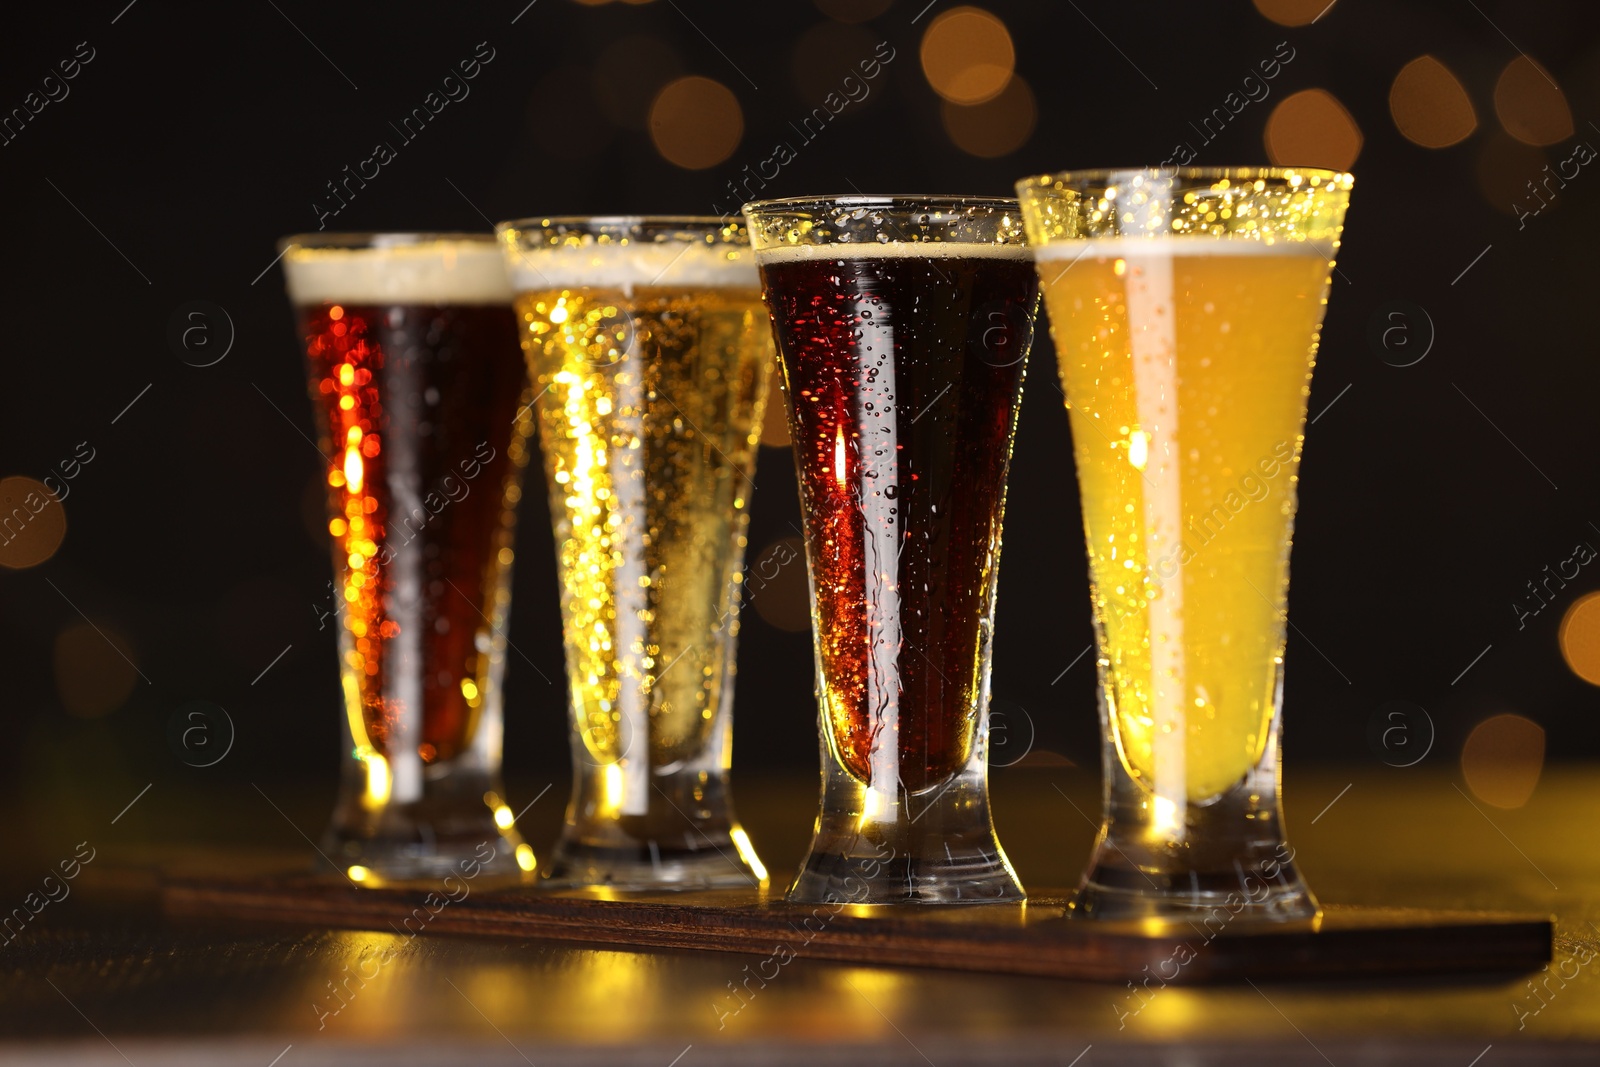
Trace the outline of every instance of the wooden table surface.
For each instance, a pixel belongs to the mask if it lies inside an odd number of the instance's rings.
[[[86,839],[94,852],[65,897],[0,943],[0,1064],[246,1064],[297,1067],[321,1063],[636,1064],[652,1067],[771,1063],[960,1064],[964,1063],[1135,1064],[1434,1064],[1458,1067],[1600,1062],[1600,855],[1600,767],[1548,767],[1529,804],[1512,812],[1488,807],[1455,777],[1423,768],[1291,771],[1287,776],[1288,826],[1310,883],[1325,902],[1552,912],[1558,917],[1554,975],[1462,975],[1446,980],[1258,982],[1160,990],[1142,1000],[1114,985],[793,960],[743,1004],[730,990],[761,957],[690,951],[634,952],[566,943],[171,921],[155,909],[156,868],[237,855],[237,866],[301,861],[327,810],[328,792],[236,782],[199,793],[175,783],[157,783],[113,823],[108,821],[141,786],[12,813],[27,824],[27,860],[6,870],[6,909],[17,904]],[[1069,767],[998,771],[993,788],[998,829],[1026,885],[1071,885],[1088,852],[1096,801],[1090,776]],[[809,833],[815,784],[755,774],[735,784],[742,815],[761,853],[775,869],[794,865]],[[522,821],[536,848],[554,835],[564,786],[557,782]],[[523,782],[510,789],[514,809],[533,800],[547,782]]]

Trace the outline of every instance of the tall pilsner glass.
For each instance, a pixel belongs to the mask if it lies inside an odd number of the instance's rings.
[[[527,378],[518,355],[509,286],[493,237],[486,235],[314,234],[288,238],[281,244],[288,291],[299,318],[326,475],[335,576],[326,613],[337,618],[344,702],[342,786],[322,854],[355,881],[437,878],[470,866],[510,874],[534,869],[533,851],[518,838],[500,780],[503,675],[514,514],[532,421],[519,411]]]
[[[1037,284],[1014,201],[974,198],[848,197],[746,205],[775,333],[794,445],[810,574],[823,771],[821,806],[810,851],[788,895],[793,902],[950,903],[1020,900],[1024,894],[994,833],[988,809],[987,766],[990,653],[1006,479],[1037,298]]]
[[[767,874],[734,814],[729,793],[734,656],[753,469],[772,354],[745,228],[708,218],[527,219],[498,227],[515,291],[519,331],[532,379],[557,550],[571,714],[574,784],[563,833],[542,873],[552,886],[603,885],[626,889],[682,889],[765,886]]]
[[[1298,872],[1281,825],[1279,749],[1289,555],[1310,379],[1352,178],[1346,173],[1271,168],[1081,171],[1019,182],[1022,211],[1037,258],[1070,417],[1087,537],[1100,684],[1105,804],[1103,829],[1074,907],[1083,915],[1108,917],[1305,919],[1319,910]]]

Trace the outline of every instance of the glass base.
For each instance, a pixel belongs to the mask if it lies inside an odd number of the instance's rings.
[[[1315,920],[1321,910],[1294,863],[1295,853],[1285,840],[1280,799],[1279,739],[1281,732],[1281,704],[1268,725],[1267,741],[1259,758],[1231,788],[1216,796],[1193,801],[1184,796],[1180,784],[1174,796],[1156,796],[1148,783],[1132,777],[1111,740],[1103,741],[1104,821],[1085,875],[1068,914],[1091,918],[1201,922],[1214,934],[1219,924]],[[1102,697],[1101,718],[1105,738],[1110,739],[1110,725]]]
[[[766,888],[768,875],[733,814],[727,781],[719,772],[682,770],[654,775],[646,811],[635,815],[612,813],[604,799],[604,789],[593,782],[593,776],[579,773],[563,834],[541,866],[541,884],[554,888],[605,887],[627,891],[663,891]]]
[[[901,794],[890,801],[833,765],[825,775],[822,807],[811,849],[786,897],[792,903],[917,904],[978,904],[1022,901],[1026,896],[999,843],[990,819],[983,763],[976,759],[943,786],[920,795]]]
[[[554,848],[547,863],[541,865],[541,884],[553,888],[574,888],[600,886],[624,891],[699,890],[764,887],[766,881],[744,861],[730,837],[724,833],[719,841],[702,842],[702,849],[665,848],[654,843],[617,847],[562,840]]]
[[[1083,882],[1069,906],[1069,915],[1110,920],[1155,919],[1206,923],[1208,931],[1213,925],[1239,922],[1316,920],[1322,910],[1293,865],[1272,855],[1224,869],[1204,871],[1191,868],[1179,873],[1164,873],[1155,865],[1140,867],[1104,844],[1096,853]]]
[[[363,790],[347,785],[320,845],[319,869],[334,869],[350,878],[352,868],[364,868],[356,874],[386,883],[436,881],[453,874],[458,876],[475,871],[474,877],[519,877],[524,873],[516,852],[524,844],[514,828],[501,829],[485,796],[503,793],[483,771],[452,769],[427,782],[421,799],[407,803],[390,802],[376,808],[365,807]]]

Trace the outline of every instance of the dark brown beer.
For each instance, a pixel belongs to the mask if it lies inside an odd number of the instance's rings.
[[[453,294],[446,285],[439,297],[462,302],[401,302],[408,292],[383,300],[355,270],[305,271],[291,283],[306,345],[312,395],[325,456],[346,700],[356,743],[393,762],[396,750],[411,746],[424,764],[450,760],[471,745],[486,700],[497,699],[514,515],[530,420],[520,411],[526,374],[504,281]],[[491,243],[486,248],[498,273],[498,252]],[[354,298],[340,300],[341,280]]]
[[[916,793],[941,785],[967,764],[988,686],[988,655],[1007,468],[1037,293],[1033,264],[1020,246],[964,246],[946,253],[934,246],[893,242],[882,245],[835,245],[759,257],[787,393],[815,600],[818,652],[834,750],[851,775],[872,787]]]

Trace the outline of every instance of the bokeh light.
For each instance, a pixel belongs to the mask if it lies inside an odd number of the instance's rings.
[[[1504,809],[1520,808],[1527,803],[1538,783],[1544,762],[1546,736],[1543,727],[1519,714],[1506,713],[1493,716],[1476,725],[1463,746],[1461,764],[1464,777],[1473,794],[1486,803]]]
[[[1286,26],[1303,26],[1319,20],[1327,11],[1333,7],[1336,0],[1254,0],[1257,10],[1267,18],[1276,23]]]
[[[65,507],[43,483],[29,477],[16,476],[0,479],[0,566],[16,569],[32,567],[51,558],[62,543],[66,530]]]
[[[656,96],[650,108],[650,135],[659,153],[670,162],[689,170],[707,169],[726,160],[739,144],[744,128],[742,111],[734,94],[718,81],[692,74],[669,82]]]
[[[1033,92],[1020,75],[1014,75],[1000,95],[985,103],[972,106],[963,106],[944,101],[941,106],[943,125],[952,142],[963,151],[981,158],[995,158],[1009,154],[1022,146],[1032,134],[1037,118],[1037,106]]]
[[[1338,99],[1324,89],[1312,88],[1294,93],[1281,100],[1269,117],[1264,134],[1265,147],[1272,163],[1282,166],[1316,167],[1340,170],[1348,169],[1359,155],[1363,142],[1363,136],[1353,117]]]
[[[885,72],[880,64],[878,77],[870,80],[864,78],[858,65],[864,60],[876,61],[874,52],[879,39],[861,27],[822,21],[801,34],[790,57],[791,72],[799,97],[810,106],[819,106],[830,93],[852,99],[851,109],[872,103],[883,95],[877,90]],[[854,80],[847,85],[846,78]]]
[[[621,128],[642,131],[647,129],[651,104],[661,87],[682,74],[683,66],[678,53],[667,43],[657,38],[641,35],[629,35],[612,42],[599,52],[591,77],[592,94],[602,115]]]
[[[1526,185],[1529,181],[1539,176],[1548,159],[1542,150],[1515,140],[1498,128],[1491,127],[1486,130],[1475,166],[1477,187],[1492,208],[1509,215],[1516,215],[1519,204],[1526,210],[1539,209],[1539,201],[1533,198]]]
[[[1508,63],[1498,78],[1494,92],[1495,112],[1501,124],[1511,136],[1524,143],[1537,146],[1550,145],[1571,137],[1574,131],[1572,116],[1565,96],[1544,68],[1530,57],[1520,56]]]
[[[920,53],[923,71],[934,91],[950,102],[963,105],[979,104],[998,97],[1011,79],[1015,63],[1015,50],[1009,32],[997,16],[977,7],[964,6],[951,9],[935,18],[924,33]]]
[[[104,623],[97,624],[81,621],[70,625],[57,634],[54,644],[54,669],[58,692],[65,708],[72,715],[85,718],[99,717],[117,709],[126,701],[138,677],[133,652],[126,640]]]
[[[1429,148],[1441,148],[1459,143],[1477,128],[1477,117],[1469,96],[1459,79],[1440,61],[1431,55],[1423,55],[1406,64],[1393,81],[1389,96],[1390,113],[1401,134],[1414,143]]]
[[[814,0],[819,11],[831,18],[844,23],[861,23],[877,17],[889,9],[894,0]]]
[[[1591,592],[1577,600],[1566,612],[1559,629],[1559,642],[1564,659],[1571,670],[1581,679],[1593,685],[1600,686],[1600,592]]]

